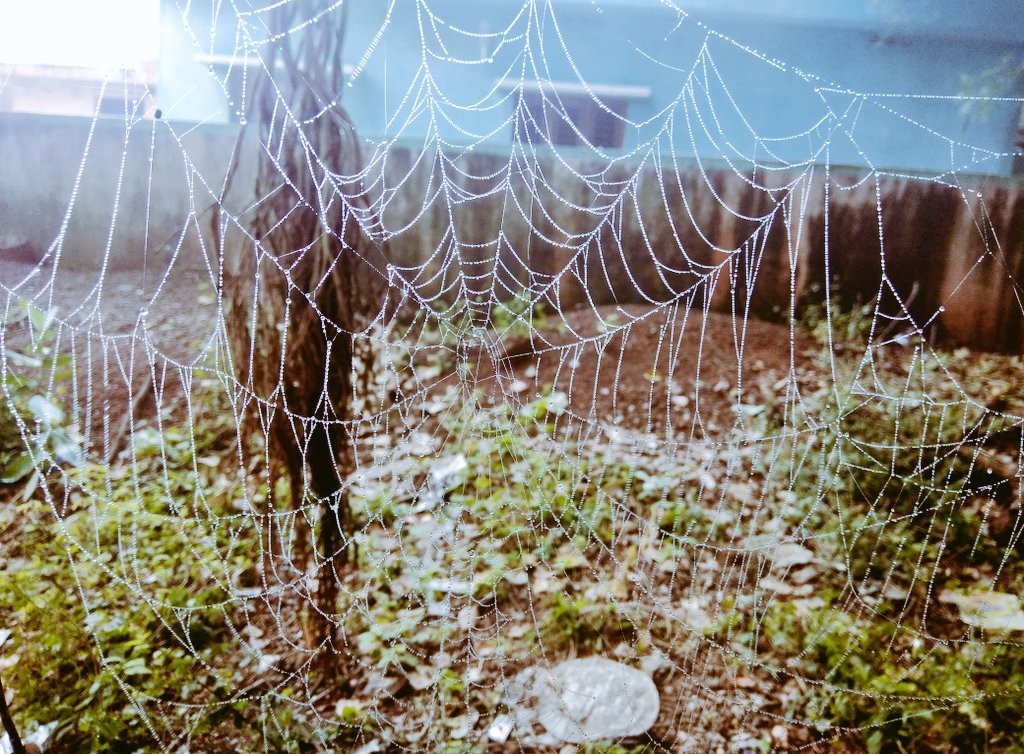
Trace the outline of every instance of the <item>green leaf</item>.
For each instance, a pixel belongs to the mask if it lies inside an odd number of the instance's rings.
[[[45,426],[49,427],[56,426],[62,423],[65,415],[62,409],[52,401],[41,395],[34,395],[29,399],[28,404],[29,409],[35,418]]]
[[[39,473],[32,473],[29,477],[28,482],[23,489],[20,496],[22,501],[28,501],[37,489],[40,479]]]
[[[869,754],[880,754],[884,739],[882,730],[876,730],[866,739],[866,746]]]
[[[7,350],[5,354],[9,362],[21,366],[36,369],[41,369],[43,364],[40,359],[11,350]]]
[[[27,451],[23,451],[6,464],[0,474],[0,483],[7,484],[12,484],[21,481],[36,469],[31,454]]]
[[[50,308],[44,311],[30,302],[27,307],[29,317],[34,329],[33,338],[36,348],[43,338],[56,317],[57,311],[56,307]]]
[[[151,671],[146,665],[144,660],[140,658],[133,658],[123,665],[122,672],[125,676],[142,675],[148,675]]]

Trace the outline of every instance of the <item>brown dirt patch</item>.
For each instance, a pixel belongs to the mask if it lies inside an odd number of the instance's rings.
[[[495,368],[482,366],[477,374],[482,384],[508,401],[527,401],[549,389],[566,393],[571,413],[585,421],[619,425],[635,431],[686,433],[697,439],[719,439],[742,419],[744,405],[757,406],[774,397],[784,396],[789,381],[802,382],[817,375],[813,362],[821,347],[811,337],[790,327],[749,318],[745,321],[727,314],[689,310],[679,306],[646,307],[635,305],[574,310],[557,319],[551,318],[530,337],[507,338],[493,345]]]
[[[491,400],[522,404],[550,390],[565,393],[571,414],[581,420],[660,434],[670,431],[697,439],[719,439],[744,418],[742,404],[757,405],[785,393],[787,382],[814,377],[813,359],[821,348],[812,338],[785,325],[674,306],[629,305],[579,309],[560,315],[549,313],[530,336],[507,337],[489,344],[490,357],[481,357],[470,379],[485,389]],[[154,380],[168,388],[168,400],[181,391],[177,369],[196,362],[214,334],[217,296],[207,271],[175,270],[164,277],[152,270],[81,271],[57,269],[6,259],[0,265],[0,290],[13,298],[5,326],[9,346],[27,342],[28,327],[17,319],[16,298],[30,298],[43,309],[56,305],[59,320],[67,326],[62,347],[74,351],[79,377],[78,420],[91,448],[99,451],[105,434],[116,430],[127,407],[127,397]]]
[[[213,335],[216,317],[216,294],[206,271],[174,269],[165,276],[161,270],[75,270],[3,259],[0,263],[0,294],[8,310],[2,322],[8,347],[23,350],[30,347],[29,325],[21,302],[28,300],[42,311],[54,310],[53,345],[61,354],[70,354],[75,384],[64,387],[63,404],[83,433],[86,446],[99,457],[108,458],[124,442],[129,396],[135,396],[146,384],[149,395],[134,408],[152,419],[157,408],[173,407],[182,392],[180,368],[187,370],[201,355]]]

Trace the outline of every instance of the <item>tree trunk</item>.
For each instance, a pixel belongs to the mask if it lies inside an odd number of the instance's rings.
[[[313,576],[317,582],[306,617],[307,643],[331,663],[339,589],[354,549],[345,479],[354,469],[354,395],[368,383],[373,359],[368,339],[358,336],[377,316],[383,304],[382,249],[365,229],[378,225],[360,182],[361,156],[355,126],[337,100],[343,87],[341,50],[347,4],[303,27],[318,11],[316,1],[295,0],[273,9],[272,44],[264,60],[265,72],[255,85],[250,111],[261,138],[254,211],[239,224],[250,230],[243,247],[227,249],[220,232],[225,328],[233,369],[242,389],[251,392],[252,422],[265,435],[270,471],[289,475],[292,507],[296,512],[309,501],[319,509],[311,533],[301,531],[306,516],[294,516],[297,532],[290,549],[281,512],[268,489],[264,542],[274,580]],[[306,544],[309,535],[318,539],[316,548]]]

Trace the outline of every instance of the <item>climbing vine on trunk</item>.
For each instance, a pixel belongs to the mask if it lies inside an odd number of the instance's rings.
[[[294,0],[272,9],[269,46],[263,59],[264,73],[255,80],[248,112],[259,139],[255,206],[239,223],[241,243],[224,243],[226,223],[221,213],[215,221],[221,243],[225,329],[233,371],[246,398],[246,422],[266,439],[268,468],[289,478],[291,512],[281,510],[269,485],[262,545],[266,586],[306,579],[308,606],[304,621],[308,648],[332,657],[339,587],[355,550],[345,480],[354,468],[355,402],[370,380],[374,365],[369,338],[358,337],[376,322],[383,301],[382,249],[372,230],[378,225],[361,180],[362,161],[356,128],[339,100],[344,85],[342,52],[347,3],[325,13],[309,0]]]

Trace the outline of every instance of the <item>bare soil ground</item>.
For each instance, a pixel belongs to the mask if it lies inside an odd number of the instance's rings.
[[[163,270],[77,270],[34,265],[5,260],[0,265],[0,292],[31,300],[43,310],[56,306],[58,319],[73,327],[84,327],[107,336],[125,336],[137,331],[141,321],[152,345],[165,356],[179,363],[188,363],[195,359],[203,342],[212,334],[216,300],[209,274],[199,270],[175,270],[165,275]]]
[[[699,439],[718,439],[736,424],[740,404],[758,405],[771,395],[780,395],[788,381],[814,377],[813,358],[821,349],[808,335],[784,325],[670,306],[652,307],[629,305],[574,310],[561,315],[547,315],[532,335],[503,339],[493,345],[493,359],[482,359],[474,376],[494,400],[525,401],[548,390],[566,393],[571,413],[577,418],[660,434],[669,431]],[[216,293],[208,271],[177,269],[166,275],[154,270],[76,271],[5,260],[0,265],[0,295],[8,293],[7,336],[9,345],[26,342],[28,333],[16,300],[26,298],[45,311],[55,306],[57,319],[76,334],[74,346],[83,397],[91,387],[90,417],[81,419],[91,447],[98,448],[103,434],[103,404],[115,420],[126,410],[126,397],[152,378],[151,369],[193,365],[210,343],[216,327]]]
[[[23,303],[27,301],[40,310],[53,313],[57,350],[71,355],[77,392],[67,404],[84,436],[86,447],[106,459],[122,441],[129,401],[146,385],[156,381],[167,386],[169,404],[180,391],[176,367],[194,364],[213,337],[216,318],[216,295],[208,273],[197,270],[173,270],[165,276],[161,270],[77,270],[4,260],[0,264],[0,297],[6,310],[3,321],[7,346],[20,349],[30,348],[30,329]],[[156,404],[150,394],[136,408],[151,412]]]
[[[497,345],[497,382],[503,395],[520,395],[527,398],[549,389],[567,394],[570,412],[580,419],[618,425],[633,430],[713,440],[728,432],[742,416],[741,403],[756,407],[769,397],[784,394],[788,381],[804,382],[817,376],[813,361],[821,346],[804,333],[786,326],[750,318],[744,322],[728,314],[688,310],[674,306],[650,307],[631,305],[574,310],[560,317],[548,317],[531,338],[507,339]],[[479,374],[486,380],[494,376],[486,364]]]

